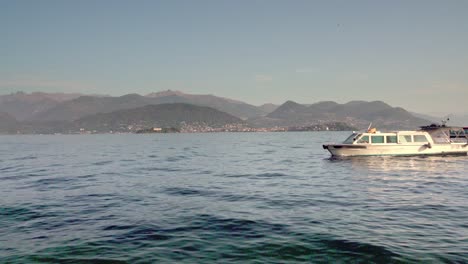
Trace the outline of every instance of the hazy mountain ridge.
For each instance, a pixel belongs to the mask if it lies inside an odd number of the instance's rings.
[[[151,104],[149,100],[141,95],[133,94],[129,94],[119,97],[104,97],[82,96],[72,100],[59,104],[52,108],[51,108],[34,116],[29,120],[42,121],[71,121],[76,120],[85,116],[100,113],[107,113],[119,110],[139,107]]]
[[[204,127],[221,128],[228,125],[247,125],[244,121],[231,115],[212,108],[180,103],[169,104],[147,105],[142,107],[120,110],[108,113],[100,113],[91,115],[72,121],[30,121],[18,122],[8,114],[4,113],[0,113],[0,133],[7,134],[30,134],[79,133],[90,132],[97,133],[120,132],[135,132],[140,129],[145,129],[153,127],[173,127],[178,128],[191,126]]]
[[[83,96],[83,94],[77,93],[56,93],[34,92],[30,93],[20,92],[15,92],[17,93],[13,93],[4,95],[0,95],[0,103],[7,101],[12,101],[19,100],[31,102],[38,101],[45,99],[49,99],[58,102],[62,102],[70,100]]]
[[[376,126],[383,128],[394,129],[414,129],[421,125],[429,123],[431,121],[416,117],[401,107],[393,107],[381,101],[351,101],[344,104],[340,104],[330,101],[320,102],[310,105],[304,105],[291,101],[287,101],[265,117],[262,117],[249,120],[252,124],[263,126],[293,126],[327,122],[331,121],[340,122],[344,122],[359,128],[364,128],[372,122]]]
[[[272,112],[276,110],[279,106],[280,105],[273,104],[271,103],[267,103],[259,106],[258,107],[262,112],[267,113],[267,114]]]
[[[178,91],[167,90],[160,92],[147,94],[146,97],[161,99],[167,97],[173,98],[172,103],[182,102],[183,103],[188,103],[196,105],[205,106],[211,107],[230,114],[238,117],[244,119],[267,114],[267,112],[265,112],[260,108],[253,105],[248,104],[244,102],[223,97],[221,97],[209,94],[205,95],[193,94],[188,94]]]
[[[162,91],[150,93],[144,96],[149,97],[153,97],[153,98],[169,96],[177,96],[184,97],[190,99],[195,99],[204,100],[204,98],[217,99],[225,101],[232,103],[241,104],[245,104],[245,102],[224,97],[221,97],[210,94],[191,94],[185,93],[181,91],[175,90],[165,90],[167,91]]]
[[[136,94],[130,94],[118,97],[103,97],[83,96],[57,105],[35,115],[28,120],[47,121],[53,121],[76,120],[88,115],[100,113],[108,113],[119,110],[128,109],[150,105],[173,103],[186,103],[201,106],[208,106],[241,118],[248,118],[267,114],[255,106],[241,102],[211,95],[191,95],[180,92],[167,91],[165,92],[155,93],[144,96]]]
[[[0,133],[15,133],[18,128],[19,123],[14,117],[9,114],[4,112],[0,112]]]
[[[396,129],[414,129],[421,125],[426,125],[435,119],[426,119],[415,113],[411,113],[400,107],[393,107],[381,101],[352,101],[342,104],[331,101],[324,101],[311,104],[300,104],[293,101],[286,101],[283,105],[266,104],[258,107],[238,101],[211,95],[200,95],[186,94],[182,92],[169,90],[144,96],[137,94],[128,94],[120,97],[104,96],[96,96],[75,94],[19,93],[0,96],[0,110],[3,114],[4,123],[1,129],[2,133],[10,133],[16,129],[35,132],[42,131],[53,132],[53,128],[60,128],[58,132],[66,131],[69,127],[67,123],[72,124],[76,121],[100,114],[113,113],[117,111],[139,108],[149,105],[180,103],[209,107],[242,119],[249,115],[248,124],[253,127],[305,127],[330,123],[344,123],[357,128],[367,128],[370,122],[379,128]],[[458,122],[461,126],[467,123]],[[139,119],[138,114],[134,118]],[[451,121],[449,125],[455,125]]]
[[[126,132],[149,127],[180,127],[190,125],[217,127],[222,127],[231,124],[244,124],[245,122],[236,117],[209,107],[205,107],[182,103],[150,105],[131,109],[121,110],[109,113],[100,113],[82,118],[73,122],[76,127],[82,128],[88,130],[95,130],[99,132],[116,131]]]
[[[63,102],[77,97],[81,95],[68,94],[70,95],[60,94],[34,93],[28,94],[21,92],[12,94],[0,96],[0,112],[6,112],[12,116],[16,119],[21,121],[31,118],[34,114],[42,112],[53,107]]]
[[[20,121],[29,120],[33,118],[34,116],[46,111],[64,102],[72,100],[81,96],[84,94],[74,93],[53,93],[35,92],[31,93],[17,92],[10,94],[4,95],[0,95],[0,112],[5,112],[10,114],[16,119]],[[94,96],[100,96],[99,94]]]

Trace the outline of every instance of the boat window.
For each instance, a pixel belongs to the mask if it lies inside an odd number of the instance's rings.
[[[369,143],[369,136],[365,135],[367,136],[362,136],[358,141],[357,143]]]
[[[411,135],[401,135],[397,138],[399,138],[399,142],[402,143],[410,143],[412,142],[412,138]]]
[[[450,137],[453,138],[466,138],[466,137],[468,130],[466,131],[462,129],[452,129],[454,130],[450,130]]]
[[[414,142],[428,142],[428,141],[425,135],[414,135]]]
[[[384,136],[378,136],[372,135],[374,136],[371,136],[372,143],[384,143]]]
[[[452,130],[449,131],[450,135],[450,138],[454,138],[458,137],[458,131]]]
[[[395,136],[386,136],[386,143],[397,143],[397,137]]]
[[[443,130],[434,130],[436,131],[431,131],[429,132],[434,142],[435,143],[439,144],[450,143],[450,135],[445,133]]]
[[[468,136],[463,129],[459,128],[461,129],[454,129],[450,130],[450,138],[451,142],[462,143],[463,143],[467,142],[468,138]]]
[[[358,136],[358,134],[356,133],[354,133],[348,137],[343,143],[346,144],[352,144],[354,141]]]

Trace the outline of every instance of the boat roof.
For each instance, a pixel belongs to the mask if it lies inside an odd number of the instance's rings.
[[[427,131],[442,130],[462,130],[465,128],[461,127],[451,126],[447,126],[444,124],[441,125],[437,124],[432,124],[427,126],[422,126],[419,128],[423,131]]]
[[[428,131],[418,130],[400,130],[396,131],[385,131],[367,132],[369,131],[361,132],[354,132],[357,134],[370,134],[374,135],[385,134],[421,134],[426,132]]]
[[[432,133],[430,132],[439,131],[463,131],[467,129],[468,127],[451,126],[447,126],[444,124],[441,125],[437,124],[429,124],[431,125],[421,126],[420,125],[420,129],[416,130],[395,130],[383,131],[375,130],[375,128],[369,129],[366,131],[353,131],[353,133],[366,134],[381,134],[390,133],[407,134],[411,134],[427,132]]]

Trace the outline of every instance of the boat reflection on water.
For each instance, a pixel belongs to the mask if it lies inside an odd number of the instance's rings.
[[[348,192],[360,196],[367,197],[366,206],[385,208],[385,210],[403,210],[406,215],[410,211],[424,209],[426,213],[440,213],[438,206],[442,205],[447,206],[465,206],[465,200],[447,198],[456,190],[463,191],[466,183],[466,175],[460,175],[460,171],[467,171],[468,158],[464,156],[413,156],[407,157],[375,156],[373,157],[358,157],[336,158],[329,159],[329,166],[339,167],[343,174],[334,176],[346,181]],[[418,215],[421,221],[426,221],[424,214]]]
[[[364,170],[369,172],[386,173],[394,173],[399,175],[403,173],[424,173],[428,177],[435,176],[439,174],[450,174],[451,171],[459,171],[461,166],[465,168],[468,163],[468,158],[465,156],[410,156],[406,157],[396,156],[384,156],[362,157],[357,156],[355,157],[333,157],[328,160],[335,162],[342,162],[350,165],[350,169],[357,170]]]

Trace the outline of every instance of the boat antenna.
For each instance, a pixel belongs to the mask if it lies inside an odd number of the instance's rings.
[[[370,123],[367,130],[371,130],[370,129],[372,125],[372,122],[370,122]]]

